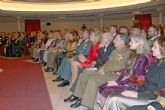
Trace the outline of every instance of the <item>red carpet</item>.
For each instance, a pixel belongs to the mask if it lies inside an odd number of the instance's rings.
[[[0,67],[1,67],[5,70],[1,73],[0,74],[0,110],[52,110],[52,107],[46,86],[42,70],[39,64],[35,64],[31,63],[23,62],[24,59],[28,59],[26,58],[12,59],[0,58]]]

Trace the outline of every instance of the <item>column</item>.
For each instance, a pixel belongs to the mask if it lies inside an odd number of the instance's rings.
[[[159,23],[158,21],[159,25],[161,25],[163,24],[163,13],[162,8],[158,8],[157,10],[159,19]]]
[[[21,32],[21,17],[17,17],[17,24],[18,30],[17,28],[18,32]]]
[[[163,21],[163,15],[162,11],[160,12],[159,13],[159,25],[162,25]]]
[[[101,14],[100,16],[99,14],[100,22],[100,27],[102,31],[103,25],[103,14]]]

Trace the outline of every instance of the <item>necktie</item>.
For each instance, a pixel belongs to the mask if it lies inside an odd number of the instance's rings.
[[[108,51],[107,50],[107,46],[104,46],[104,52]]]

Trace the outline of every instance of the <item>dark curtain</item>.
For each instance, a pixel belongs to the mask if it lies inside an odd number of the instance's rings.
[[[25,20],[25,32],[29,33],[33,31],[36,31],[37,32],[41,30],[40,21],[41,20]]]
[[[151,14],[145,14],[141,15],[136,15],[135,18],[139,23],[140,24],[142,28],[149,28],[149,25],[150,27],[152,23],[152,19]]]

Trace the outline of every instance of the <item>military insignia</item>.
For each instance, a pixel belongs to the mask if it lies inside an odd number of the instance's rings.
[[[84,50],[87,46],[87,44],[84,44],[83,48]]]
[[[116,59],[119,63],[122,58],[122,55],[121,54],[117,54],[116,57]]]

